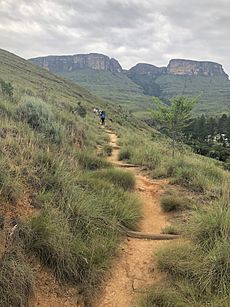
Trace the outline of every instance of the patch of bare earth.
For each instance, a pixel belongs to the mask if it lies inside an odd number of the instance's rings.
[[[160,247],[168,243],[166,241],[144,240],[128,238],[121,244],[119,256],[114,262],[110,274],[102,287],[102,295],[95,299],[95,307],[116,307],[114,306],[124,307],[135,306],[135,300],[138,293],[145,291],[146,287],[159,281],[164,278],[164,274],[158,271],[154,256],[154,252]],[[140,231],[144,233],[153,233],[160,234],[162,229],[169,225],[168,218],[169,216],[161,211],[159,203],[159,199],[168,183],[166,179],[158,180],[153,180],[143,175],[141,169],[137,167],[126,168],[135,174],[136,180],[136,184],[135,193],[137,193],[143,204],[143,217],[140,226]],[[119,147],[117,145],[117,135],[110,133],[111,141],[113,148],[113,153],[109,160],[119,167],[121,162],[118,162]]]
[[[29,307],[64,307],[62,306],[69,307],[80,307],[84,305],[77,290],[76,287],[71,287],[63,285],[64,284],[60,285],[53,275],[51,271],[46,268],[42,267],[38,262],[35,267],[36,273],[35,284],[34,286],[35,290],[34,295],[30,298],[29,303]]]

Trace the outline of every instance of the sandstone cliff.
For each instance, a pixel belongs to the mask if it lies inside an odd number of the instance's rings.
[[[179,59],[171,59],[169,63],[166,71],[168,74],[179,75],[203,76],[207,76],[211,77],[216,76],[224,76],[222,77],[228,78],[228,76],[224,71],[221,65],[217,63],[213,62],[203,61],[198,61]]]
[[[103,54],[91,53],[89,54],[80,54],[65,56],[53,56],[41,57],[30,59],[31,62],[50,71],[55,72],[69,72],[81,68],[90,68],[96,70],[107,70],[112,72],[116,72],[118,73],[122,71],[122,68],[118,61],[112,58],[111,59]]]

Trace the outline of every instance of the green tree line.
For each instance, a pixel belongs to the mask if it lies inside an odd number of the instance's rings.
[[[193,147],[194,151],[198,153],[204,155],[226,162],[230,157],[230,115],[224,114],[219,117],[207,117],[204,115],[199,116],[201,117],[194,118],[191,120],[189,125],[185,127],[183,131],[185,136],[185,142]]]

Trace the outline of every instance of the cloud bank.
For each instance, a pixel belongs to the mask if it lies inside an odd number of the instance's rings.
[[[230,63],[228,59],[230,48],[230,42],[228,38],[230,27],[230,0],[193,0],[189,1],[179,0],[99,0],[95,1],[91,0],[84,1],[76,0],[0,0],[0,47],[27,58],[51,54],[56,55],[96,52],[105,54],[118,60],[124,68],[128,68],[139,62],[145,62],[160,66],[165,66],[171,58],[180,58],[215,61],[223,64],[226,71],[230,74]]]

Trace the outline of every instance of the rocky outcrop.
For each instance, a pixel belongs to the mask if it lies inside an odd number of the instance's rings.
[[[86,68],[90,68],[96,70],[106,70],[110,71],[114,73],[118,73],[122,72],[122,68],[117,60],[101,54],[93,53],[88,54],[80,54],[65,56],[51,56],[34,58],[30,59],[32,63],[55,73],[69,72],[77,69]]]
[[[198,76],[206,76],[210,77],[217,76],[221,76],[227,78],[228,78],[228,76],[224,71],[222,65],[219,64],[214,62],[202,61],[198,61],[179,59],[171,59],[169,63],[166,70],[167,74],[179,75]]]

